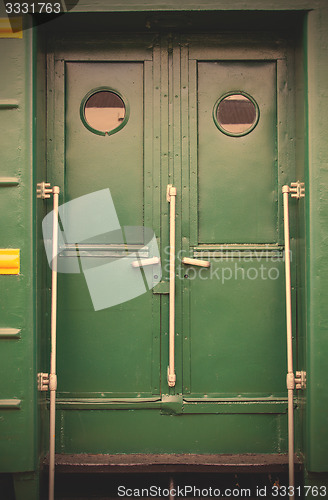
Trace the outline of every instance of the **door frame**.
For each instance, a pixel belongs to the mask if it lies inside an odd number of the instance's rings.
[[[51,81],[63,89],[66,53],[69,53],[69,60],[106,62],[143,61],[145,70],[144,153],[144,225],[153,228],[159,238],[161,255],[165,256],[169,241],[169,207],[166,197],[166,185],[170,183],[177,187],[176,252],[191,258],[198,249],[197,210],[197,196],[190,196],[191,192],[198,193],[197,137],[197,92],[196,69],[197,61],[224,60],[250,60],[277,61],[277,121],[287,124],[287,135],[282,126],[278,130],[278,186],[290,182],[293,178],[293,170],[290,166],[294,160],[294,150],[288,138],[292,136],[293,120],[286,119],[294,105],[286,89],[286,79],[292,84],[293,74],[286,61],[292,61],[292,51],[285,42],[269,35],[248,36],[245,47],[245,35],[240,33],[212,35],[168,35],[145,34],[137,39],[130,35],[124,35],[124,43],[120,35],[111,35],[111,44],[105,43],[103,35],[95,36],[92,43],[85,41],[85,34],[50,39],[48,55],[48,77],[50,81],[48,92],[48,154],[47,179],[54,185],[64,186],[64,157],[65,147],[64,140],[59,140],[54,147],[52,137],[64,137],[64,119],[63,90],[54,96]],[[174,388],[167,387],[166,374],[168,359],[168,291],[164,281],[168,278],[168,266],[163,266],[162,283],[153,291],[153,351],[152,374],[153,382],[159,375],[162,382],[160,391],[162,407],[175,405],[175,412],[180,411],[187,402],[182,399],[184,380],[190,380],[190,283],[176,279],[176,333],[175,342],[177,382]],[[278,188],[278,209],[279,231],[278,244],[282,245],[282,197]],[[156,319],[160,316],[160,335],[156,334]],[[160,357],[160,368],[155,362]],[[154,391],[154,397],[158,397],[158,391]],[[66,198],[62,195],[62,204]],[[121,47],[129,47],[128,51]]]

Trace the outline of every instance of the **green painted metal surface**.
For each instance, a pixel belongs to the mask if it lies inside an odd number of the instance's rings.
[[[231,37],[226,37],[219,48],[218,37],[149,36],[138,39],[138,46],[131,45],[129,37],[114,39],[107,49],[99,35],[91,44],[78,38],[51,42],[54,49],[48,66],[49,82],[49,178],[61,187],[61,201],[66,202],[84,194],[109,187],[121,225],[150,225],[161,243],[163,272],[162,285],[133,300],[95,313],[83,275],[59,274],[58,341],[58,407],[61,411],[57,426],[60,451],[125,452],[189,452],[207,452],[228,450],[232,453],[261,451],[285,450],[286,433],[285,348],[283,266],[280,238],[281,215],[279,205],[282,179],[292,174],[293,162],[285,167],[285,177],[279,173],[277,158],[285,155],[284,142],[276,146],[282,125],[276,123],[277,107],[281,108],[285,95],[277,97],[282,82],[286,77],[281,62],[285,57],[284,49],[267,42],[266,51],[255,37],[246,57],[241,36],[234,39],[235,47],[231,49]],[[123,95],[130,114],[125,127],[110,136],[100,136],[85,127],[80,115],[81,102],[90,91],[106,85]],[[169,220],[165,186],[170,182],[177,186],[176,242],[177,246],[176,317],[176,388],[170,390],[167,385],[168,339],[167,255]],[[261,118],[253,132],[244,137],[227,137],[215,125],[212,114],[217,99],[229,90],[249,92],[258,103]],[[199,273],[181,263],[183,252],[208,251],[212,267]],[[104,426],[115,426],[118,442],[113,435],[99,449],[96,438],[99,417]],[[88,439],[81,447],[71,435],[70,423],[82,417]],[[254,430],[262,419],[267,434],[259,435],[255,447],[249,426],[254,415]],[[194,439],[197,427],[209,420],[205,438]],[[145,438],[150,428],[167,427],[167,437],[157,434]],[[232,440],[236,424],[240,428],[242,447]],[[213,440],[211,436],[222,420],[227,428]],[[126,427],[141,426],[132,440]],[[91,266],[100,265],[99,257],[89,257]],[[215,253],[220,247],[224,256],[218,263]],[[232,275],[237,265],[237,275],[227,283],[227,272]],[[243,244],[253,244],[246,256]],[[231,258],[231,244],[239,245]],[[244,221],[245,206],[251,207]]]
[[[278,177],[276,143],[276,95],[276,62],[232,62],[201,62],[197,63],[198,115],[198,189],[199,230],[198,243],[242,243],[269,243],[276,242],[278,233],[277,220],[277,181]],[[218,98],[231,91],[236,93],[245,92],[255,99],[259,108],[259,122],[252,132],[242,137],[231,137],[219,132],[212,118],[213,107]]]
[[[48,290],[47,285],[48,266],[45,256],[41,222],[47,213],[47,203],[35,198],[35,215],[37,223],[35,229],[35,250],[34,255],[36,270],[35,276],[36,296],[36,335],[37,373],[49,373],[48,339],[49,321],[46,302]],[[34,186],[46,179],[47,116],[46,107],[46,49],[43,36],[34,29],[33,36],[33,75],[34,87],[33,85],[35,127],[33,144],[34,148]],[[49,442],[49,416],[47,408],[47,392],[38,392],[38,410],[36,424],[36,436],[38,444],[38,463],[42,462],[44,455],[48,452]]]
[[[201,276],[191,281],[190,286],[191,301],[190,308],[190,385],[185,381],[185,389],[194,394],[201,394],[233,397],[249,395],[258,396],[285,395],[285,360],[286,354],[284,324],[285,307],[282,299],[284,292],[284,282],[283,263],[266,262],[263,258],[260,263],[244,262],[234,259],[234,262],[225,261],[218,263],[213,262],[210,269],[203,272]],[[261,271],[275,277],[279,274],[278,279],[261,278]],[[186,269],[186,273],[193,271]]]
[[[254,415],[250,414],[237,415],[233,414],[204,414],[200,415],[192,414],[177,416],[167,414],[161,415],[158,411],[148,410],[128,411],[124,410],[108,411],[95,410],[91,411],[67,411],[59,412],[58,419],[62,424],[58,429],[56,449],[60,452],[67,453],[207,453],[230,453],[237,449],[239,453],[253,452],[258,453],[268,453],[285,452],[287,443],[285,434],[286,414],[273,416],[269,414]]]
[[[0,100],[16,101],[17,106],[0,108],[1,176],[17,178],[19,182],[1,186],[1,247],[6,248],[19,248],[21,256],[21,267],[19,276],[0,276],[1,310],[1,328],[15,328],[21,331],[19,338],[0,337],[0,400],[21,401],[19,406],[13,405],[0,405],[0,470],[4,472],[27,471],[36,468],[36,367],[35,318],[33,245],[33,213],[32,192],[33,187],[32,144],[32,65],[31,34],[27,32],[23,40],[17,39],[0,39],[1,69],[1,83]]]
[[[307,419],[306,446],[307,466],[309,471],[318,472],[324,472],[328,470],[327,446],[328,440],[327,416],[328,412],[328,395],[326,390],[328,379],[327,370],[328,342],[327,303],[328,270],[326,256],[326,234],[328,227],[326,189],[328,179],[327,174],[327,160],[328,156],[326,136],[327,132],[327,116],[321,111],[327,104],[327,95],[326,91],[328,78],[327,53],[327,39],[328,12],[327,5],[323,3],[322,8],[309,14],[307,26],[306,60],[307,76],[308,150],[308,194],[306,206],[307,220],[307,323],[307,367],[309,378],[307,397]]]
[[[56,120],[58,126],[54,140],[60,143],[58,136],[61,125],[62,116],[65,116],[65,153],[63,178],[56,169],[56,159],[52,176],[53,182],[61,187],[63,203],[79,196],[109,187],[121,226],[142,226],[144,217],[144,154],[143,150],[144,132],[144,68],[141,61],[135,62],[65,62],[65,108],[56,93]],[[128,396],[159,394],[159,369],[153,373],[152,365],[159,362],[159,349],[152,337],[159,334],[152,331],[152,293],[150,292],[132,300],[95,313],[83,275],[59,274],[58,327],[58,390],[63,393],[85,393],[121,395]],[[99,88],[106,84],[121,94],[127,107],[131,110],[128,121],[122,129],[110,136],[98,136],[86,128],[77,112],[84,97],[90,90]],[[116,258],[100,259],[89,257],[88,266],[95,266],[113,262]],[[60,60],[56,63],[57,85],[62,81],[62,64]],[[93,243],[105,243],[103,236],[99,236]],[[151,112],[146,104],[145,115]],[[159,324],[158,313],[154,320]],[[151,205],[145,209],[152,210]]]
[[[296,424],[305,430],[305,447],[300,441],[299,445],[304,451],[308,470],[313,472],[310,484],[326,482],[326,476],[318,477],[315,473],[327,471],[327,411],[328,406],[326,386],[327,331],[326,316],[327,274],[325,239],[327,227],[325,192],[327,163],[326,117],[322,110],[326,103],[327,71],[327,32],[328,16],[326,2],[303,0],[271,2],[253,0],[249,2],[217,2],[172,4],[168,3],[131,2],[123,4],[126,11],[189,9],[236,10],[228,19],[232,27],[234,15],[247,14],[249,19],[266,19],[259,11],[268,11],[269,17],[280,11],[282,18],[290,11],[309,10],[305,17],[305,32],[296,41],[296,66],[288,71],[289,87],[295,89],[296,127],[295,143],[297,175],[301,180],[304,174],[307,187],[306,209],[299,205],[297,218],[300,222],[295,229],[299,265],[297,273],[297,304],[298,367],[308,370],[308,390],[299,400],[303,418]],[[33,281],[32,232],[31,146],[34,140],[37,180],[43,180],[45,159],[43,127],[45,112],[43,90],[45,77],[43,53],[38,54],[37,78],[41,81],[35,98],[37,126],[33,140],[30,105],[32,101],[30,61],[32,56],[30,34],[25,32],[22,40],[1,40],[2,98],[15,104],[1,108],[2,176],[19,178],[18,186],[1,186],[2,213],[6,213],[3,246],[22,248],[22,273],[18,278],[0,277],[5,297],[1,311],[2,327],[21,328],[21,339],[0,339],[2,366],[10,375],[0,397],[5,400],[18,399],[22,401],[20,410],[1,410],[1,470],[32,470],[35,465],[36,426],[45,423],[44,417],[37,423],[35,411],[36,349],[34,334],[35,324],[33,299],[36,283],[39,289],[38,302],[40,306],[38,347],[40,357],[43,349],[45,317],[41,315],[45,283],[40,272]],[[188,141],[188,131],[197,135],[196,121],[190,121],[185,111],[187,107],[197,116],[196,80],[188,77],[189,71],[196,71],[195,59],[188,60],[188,45],[183,44],[174,50],[163,43],[154,47],[152,60],[145,58],[144,69],[152,78],[144,81],[145,97],[160,113],[156,113],[152,122],[144,121],[144,154],[149,166],[161,163],[161,169],[144,169],[143,190],[145,205],[153,209],[144,212],[144,221],[157,230],[163,245],[167,244],[167,209],[163,187],[170,178],[179,186],[184,197],[184,210],[178,207],[177,231],[183,250],[189,254],[198,243],[195,220],[195,196],[198,184],[197,174],[190,178],[191,187],[189,192],[189,177],[186,173],[190,155],[191,172],[197,167],[197,143]],[[73,423],[62,427],[59,448],[72,450],[101,449],[102,443],[78,442],[78,432],[70,443],[78,417],[83,415],[90,428],[107,418],[121,420],[117,412],[65,411],[61,413],[62,424],[70,419]],[[161,377],[165,382],[167,357],[167,294],[153,296],[153,317],[157,319],[161,311]],[[189,330],[189,315],[182,315],[182,306],[186,312],[190,304],[190,290],[180,281],[177,285],[178,295],[177,343],[178,361],[182,367],[182,329]],[[285,415],[265,415],[273,436],[272,449],[278,449],[277,435],[283,436],[281,449],[285,449]],[[75,10],[81,12],[123,11],[120,2],[89,2],[81,0]],[[285,152],[279,164],[282,170],[287,157],[293,163],[293,134],[283,134],[278,139],[281,145],[285,140]],[[146,412],[154,424],[195,417],[159,415],[155,408]],[[57,174],[64,167],[60,153],[51,160],[50,165],[56,162]],[[236,418],[242,427],[252,415],[232,415]],[[94,43],[89,51],[92,61],[99,48]],[[42,369],[47,372],[47,357],[43,352]],[[180,412],[181,403],[171,402],[170,407]],[[141,421],[143,417],[141,409],[137,427],[142,436]],[[44,209],[37,205],[38,219],[42,218]],[[178,378],[177,393],[182,391],[182,380]],[[42,243],[38,233],[37,240],[40,252]],[[45,411],[45,400],[42,394],[41,406]],[[243,449],[247,449],[249,442],[245,437]],[[261,413],[255,417],[264,425]],[[185,412],[194,411],[185,403]],[[264,441],[253,447],[261,450]],[[127,416],[133,414],[132,410],[121,413]],[[204,446],[211,446],[203,435]],[[212,420],[224,416],[212,414]],[[184,436],[179,443],[184,450]],[[303,223],[306,212],[306,233]],[[137,52],[139,43],[133,40]],[[53,121],[53,114],[49,119],[49,126]],[[176,66],[181,55],[181,65]],[[179,427],[175,425],[172,436]],[[302,42],[305,57],[303,63]],[[275,403],[270,403],[271,412]],[[302,111],[306,103],[306,114]],[[222,449],[226,449],[223,438]],[[82,406],[87,403],[83,397]],[[305,257],[307,270],[305,277]]]
[[[191,78],[194,82],[195,102],[198,120],[192,136],[198,145],[198,162],[193,160],[192,175],[198,173],[189,192],[191,199],[191,220],[190,237],[195,246],[193,253],[211,262],[211,268],[196,273],[194,268],[185,266],[184,294],[190,294],[186,332],[184,338],[184,391],[199,395],[235,397],[244,394],[254,395],[285,394],[285,365],[286,361],[285,336],[284,273],[282,257],[277,250],[281,237],[281,184],[293,175],[293,161],[287,157],[286,142],[282,137],[288,129],[286,104],[287,96],[284,85],[287,79],[284,49],[269,48],[263,40],[260,52],[250,43],[247,52],[243,52],[241,39],[235,36],[233,49],[223,37],[219,50],[214,36],[208,35],[206,39],[207,48],[203,47],[200,37],[188,37],[190,59],[197,59]],[[253,131],[242,137],[231,137],[220,132],[212,119],[213,106],[217,99],[229,92],[245,92],[255,99],[259,107],[259,122]]]
[[[303,198],[302,203],[291,203],[291,214],[292,218],[295,222],[293,230],[293,241],[294,245],[293,252],[296,258],[298,265],[296,274],[294,278],[294,290],[296,295],[297,311],[297,347],[296,360],[297,366],[301,367],[305,370],[307,366],[306,361],[306,321],[307,317],[306,296],[307,292],[306,273],[306,220],[307,202]],[[297,49],[295,52],[295,72],[289,71],[289,77],[295,82],[297,90],[295,94],[295,111],[296,119],[295,142],[295,155],[296,179],[303,179],[308,186],[307,161],[308,153],[307,149],[308,145],[308,141],[304,139],[304,132],[308,130],[306,126],[307,120],[306,112],[304,114],[304,103],[306,103],[306,95],[307,91],[306,84],[307,80],[305,54],[303,47],[305,40],[305,28],[306,22],[304,21],[297,42]],[[299,410],[296,414],[295,423],[295,438],[296,448],[301,451],[303,459],[305,454],[305,441],[306,433],[305,429],[306,417],[306,407],[307,391],[299,391],[298,396],[298,404]]]

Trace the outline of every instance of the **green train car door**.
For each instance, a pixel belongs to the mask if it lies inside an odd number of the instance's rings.
[[[286,451],[286,424],[284,288],[281,204],[281,185],[290,180],[292,168],[286,117],[288,113],[286,52],[282,44],[265,40],[245,40],[243,36],[159,36],[150,34],[133,37],[117,36],[55,40],[48,59],[49,180],[61,188],[61,204],[109,188],[124,239],[108,242],[100,236],[79,248],[80,272],[59,274],[58,331],[58,431],[57,450],[67,453],[270,453]],[[128,241],[128,227],[148,227],[154,232],[162,263],[143,267],[143,281],[154,280],[143,292],[108,308],[95,309],[88,288],[84,262],[90,270],[107,262],[119,262],[142,241]],[[166,195],[168,183],[176,187],[175,332],[175,387],[169,387],[167,379],[169,356],[169,244],[170,210]],[[68,250],[61,258],[68,262],[76,241],[66,241]],[[152,249],[144,248],[140,259],[151,259],[155,255]],[[183,264],[185,257],[197,260],[192,264]]]
[[[55,107],[55,127],[63,124],[63,162],[61,171],[56,170],[57,181],[62,190],[62,202],[67,202],[87,194],[109,188],[121,227],[143,226],[144,216],[144,157],[143,144],[145,131],[144,116],[144,85],[147,50],[135,48],[134,61],[124,62],[124,54],[114,50],[114,60],[103,62],[99,54],[92,59],[56,61],[64,72],[64,101],[57,97],[61,101]],[[63,393],[93,397],[152,397],[153,393],[159,393],[159,371],[152,370],[153,342],[153,316],[151,294],[145,294],[134,300],[95,312],[85,280],[84,273],[72,274],[59,274],[59,278],[58,371],[62,375],[58,390]],[[95,266],[119,259],[124,243],[118,238],[107,245],[101,234],[82,250],[83,260]],[[98,248],[102,242],[105,246],[103,252]],[[106,218],[106,212],[99,214],[99,218]],[[117,249],[111,248],[117,242]]]
[[[279,79],[284,77],[279,60],[266,60],[251,51],[237,54],[233,48],[216,49],[214,39],[206,49],[199,40],[192,39],[189,48],[189,81],[192,86],[190,97],[193,108],[191,140],[189,206],[189,246],[184,247],[189,257],[208,260],[212,266],[203,269],[193,266],[185,270],[189,298],[185,300],[185,307],[189,307],[188,346],[184,360],[190,372],[184,374],[184,393],[199,398],[246,398],[283,397],[285,389],[283,373],[285,364],[284,347],[284,273],[281,243],[280,187],[282,171],[279,167],[278,150],[278,127],[283,99],[278,93]],[[183,206],[182,214],[186,213],[188,206]]]

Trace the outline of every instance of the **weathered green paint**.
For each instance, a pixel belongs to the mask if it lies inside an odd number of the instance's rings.
[[[182,212],[185,219],[185,231],[183,237],[183,251],[188,255],[201,257],[211,261],[211,268],[202,270],[197,279],[193,266],[179,267],[179,278],[184,277],[184,330],[183,365],[184,393],[188,394],[224,397],[239,397],[242,393],[260,397],[265,394],[284,394],[285,387],[284,271],[279,258],[278,243],[281,239],[280,186],[289,176],[293,177],[293,159],[282,169],[280,165],[287,156],[286,141],[282,138],[286,130],[286,72],[283,64],[287,51],[262,39],[259,51],[255,39],[250,38],[248,47],[235,35],[232,47],[230,38],[207,35],[205,39],[200,36],[183,38],[189,48],[190,100],[185,109],[190,119],[190,187],[183,192],[184,204]],[[212,111],[216,99],[230,90],[248,92],[258,101],[263,114],[256,130],[244,137],[234,138],[225,136],[217,130],[212,118]],[[262,272],[264,268],[271,273],[278,269],[280,280],[260,279],[253,282],[245,276]],[[271,214],[265,224],[256,221],[266,213]],[[189,234],[195,248],[188,247]],[[248,373],[241,380],[240,372]],[[256,76],[261,67],[261,79]],[[278,128],[275,120],[279,115]]]
[[[278,207],[281,184],[277,158],[285,154],[283,141],[277,145],[284,114],[279,112],[280,126],[276,124],[277,108],[281,109],[286,94],[277,95],[286,76],[276,65],[285,56],[285,49],[254,37],[247,53],[242,38],[230,49],[231,37],[191,37],[147,35],[138,39],[138,45],[130,45],[129,37],[116,39],[106,47],[99,35],[91,45],[84,38],[53,40],[48,69],[49,132],[48,179],[62,188],[61,201],[68,201],[84,194],[109,187],[122,225],[140,225],[145,221],[153,227],[162,246],[163,281],[155,290],[121,305],[95,313],[82,275],[59,274],[58,351],[58,407],[64,411],[58,425],[60,444],[68,440],[65,411],[109,410],[149,411],[143,425],[154,426],[158,416],[189,415],[184,435],[175,429],[166,449],[179,451],[198,424],[197,414],[240,414],[240,427],[247,435],[248,415],[269,415],[271,432],[260,446],[269,452],[286,440],[286,427],[280,427],[281,415],[286,412],[283,265],[279,249],[281,217]],[[177,258],[176,303],[176,387],[169,390],[166,380],[168,357],[167,257],[168,223],[167,182],[177,187],[176,246],[177,256],[206,248],[211,252],[222,243],[239,244],[244,259],[238,273],[261,272],[265,258],[263,246],[272,244],[267,253],[274,258],[268,267],[281,277],[218,283],[218,272],[234,268],[239,254],[224,255],[222,264],[217,265],[212,254],[211,279],[190,279],[193,272]],[[252,93],[259,104],[262,116],[253,136],[230,138],[220,133],[213,120],[212,113],[216,100],[231,87]],[[105,83],[124,97],[131,113],[127,125],[111,137],[97,135],[83,125],[80,109],[91,89],[102,88]],[[247,225],[242,223],[244,208],[255,198],[262,210],[254,204]],[[118,434],[124,435],[126,431],[120,412],[115,411],[113,416]],[[166,451],[158,435],[153,441],[153,452]],[[215,442],[219,453],[226,447],[222,436]],[[192,149],[199,160],[188,168]],[[268,83],[264,86],[258,83],[264,69]],[[210,434],[200,448],[205,452],[211,441]],[[256,233],[252,233],[252,219],[263,216],[255,225]],[[293,179],[291,162],[284,170]],[[89,256],[90,267],[99,264],[98,260]],[[261,312],[260,317],[252,312],[254,303]],[[234,155],[228,179],[228,161]],[[227,188],[234,183],[237,194]],[[229,221],[220,227],[217,219]],[[242,244],[251,244],[246,254]],[[230,452],[239,452],[239,448],[231,447]],[[114,445],[109,437],[109,450]],[[189,400],[182,399],[182,390]],[[134,450],[127,444],[126,452]],[[87,431],[93,435],[94,426]],[[214,59],[225,63],[208,62]],[[218,203],[216,192],[221,191]]]
[[[106,188],[110,189],[121,226],[142,226],[144,217],[152,214],[151,196],[144,200],[150,181],[144,185],[151,163],[144,163],[144,145],[145,136],[143,114],[145,108],[145,117],[151,117],[151,102],[148,110],[149,95],[145,94],[144,85],[149,85],[143,63],[149,57],[146,44],[140,61],[138,54],[135,62],[124,62],[126,55],[119,49],[115,51],[121,55],[122,62],[85,62],[90,57],[87,52],[80,54],[80,60],[71,63],[72,54],[65,55],[65,77],[63,65],[55,53],[56,77],[54,97],[55,122],[59,123],[54,136],[48,137],[58,148],[53,167],[49,171],[51,178],[62,189],[62,201],[66,202],[85,194]],[[159,351],[153,343],[152,322],[152,291],[123,304],[95,313],[83,275],[59,274],[58,353],[58,391],[70,394],[78,392],[132,396],[136,395],[150,396],[159,392],[159,372],[155,378],[151,364],[159,364]],[[88,130],[76,112],[90,90],[102,87],[105,82],[122,95],[131,112],[124,127],[111,136],[99,136]],[[62,140],[61,131],[65,126],[65,156],[61,161],[65,167],[62,178],[56,167]],[[99,259],[90,257],[88,261],[89,266],[99,265]],[[105,264],[112,259],[102,259],[101,264]],[[104,242],[101,235],[96,242]],[[160,317],[157,311],[157,325]],[[153,360],[157,352],[157,362]]]
[[[276,134],[277,127],[276,120],[277,84],[276,63],[263,61],[231,61],[197,62],[198,87],[198,177],[199,243],[242,243],[268,243],[277,242],[278,230],[278,198],[277,189],[278,171],[277,167]],[[231,137],[219,132],[212,117],[214,103],[228,92],[241,92],[245,92],[255,99],[260,109],[260,121],[252,132],[242,137]],[[217,58],[223,58],[218,50]]]
[[[34,85],[33,89],[34,101],[34,121],[35,125],[33,145],[34,149],[34,189],[36,189],[37,183],[46,180],[46,149],[47,135],[46,90],[46,56],[44,39],[42,33],[38,33],[34,29],[33,44],[34,55],[33,64]],[[34,255],[36,272],[35,273],[36,298],[37,312],[36,316],[37,354],[37,373],[48,373],[50,362],[48,353],[49,331],[49,316],[45,313],[46,309],[47,287],[48,265],[46,261],[41,224],[37,223],[35,229],[35,250]],[[48,392],[38,392],[38,413],[36,423],[36,437],[38,441],[38,464],[40,464],[49,447],[49,417],[46,400]],[[43,220],[47,212],[47,205],[44,201],[34,198],[34,211],[37,222]]]
[[[297,272],[293,282],[296,295],[297,311],[297,315],[295,319],[297,322],[297,351],[295,360],[298,366],[306,370],[307,366],[306,361],[306,320],[307,316],[306,297],[307,292],[306,275],[306,212],[307,201],[303,199],[301,202],[294,202],[290,205],[292,220],[294,220],[293,235],[294,253],[297,263]],[[295,138],[295,157],[296,179],[304,179],[305,185],[308,186],[308,175],[307,160],[308,156],[307,119],[307,115],[305,110],[307,99],[306,49],[304,51],[304,44],[306,44],[306,18],[304,21],[299,32],[295,55],[295,71],[288,67],[290,81],[295,89],[295,115],[296,119]],[[306,431],[305,427],[306,421],[306,407],[307,391],[298,391],[298,409],[295,420],[295,441],[296,447],[300,452],[304,461]]]
[[[0,108],[1,176],[16,180],[1,187],[1,223],[2,245],[9,248],[19,248],[21,256],[21,267],[19,276],[0,276],[1,310],[1,327],[20,330],[20,337],[14,340],[5,336],[0,338],[0,372],[0,399],[21,401],[20,406],[6,405],[0,407],[0,468],[2,472],[31,471],[37,467],[36,446],[36,366],[34,261],[33,230],[33,178],[32,147],[33,128],[32,109],[33,104],[32,93],[32,57],[33,57],[31,32],[26,31],[23,39],[0,39],[0,46],[2,74],[0,99],[12,104]]]
[[[287,399],[283,397],[271,397],[225,398],[205,397],[200,398],[192,397],[183,397],[180,395],[162,395],[162,397],[146,398],[111,398],[87,397],[88,393],[83,392],[79,398],[77,393],[74,398],[68,398],[66,393],[58,393],[57,404],[57,409],[68,410],[135,410],[158,409],[164,412],[169,409],[171,414],[200,413],[210,413],[215,414],[228,413],[232,414],[237,413],[253,414],[262,413],[277,414],[286,413],[287,407]]]
[[[123,2],[80,0],[74,11],[88,13],[84,26],[88,26],[93,12],[127,12],[135,12],[133,19],[145,24],[151,12],[157,15],[156,10],[175,11],[177,20],[182,9],[181,19],[188,20],[188,11],[194,11],[193,26],[220,26],[241,29],[246,18],[248,27],[256,29],[259,20],[264,20],[263,27],[270,26],[269,18],[283,20],[287,26],[290,13],[306,10],[304,34],[300,32],[296,41],[295,81],[290,68],[287,80],[295,91],[296,136],[288,135],[287,143],[295,142],[297,177],[306,181],[306,199],[291,205],[292,212],[297,207],[299,225],[294,227],[298,257],[297,291],[298,313],[297,326],[298,348],[298,367],[308,370],[308,390],[299,396],[300,422],[297,415],[297,429],[305,432],[304,446],[298,435],[298,445],[305,454],[306,466],[311,473],[309,484],[326,484],[327,476],[319,473],[328,470],[327,453],[328,432],[326,423],[328,410],[326,361],[328,353],[326,310],[327,294],[326,234],[328,229],[326,192],[327,180],[327,116],[322,112],[327,102],[326,89],[328,85],[327,43],[328,9],[324,0],[285,0],[271,1],[255,0],[230,2],[217,0],[202,2]],[[1,277],[2,293],[5,297],[1,314],[1,328],[16,328],[21,330],[21,339],[1,339],[1,369],[12,375],[0,395],[2,399],[22,399],[21,410],[3,410],[0,421],[1,470],[31,470],[36,467],[36,427],[47,420],[36,421],[35,402],[36,363],[35,324],[39,333],[37,344],[42,370],[47,372],[48,362],[43,352],[46,317],[40,313],[35,323],[33,297],[37,298],[41,313],[44,281],[40,272],[36,275],[32,255],[32,210],[34,195],[31,176],[32,168],[31,149],[34,144],[35,180],[44,180],[45,153],[44,148],[44,59],[42,51],[34,52],[38,80],[35,113],[37,120],[34,130],[31,119],[32,57],[31,32],[24,32],[22,40],[4,40],[0,42],[3,90],[0,96],[1,105],[2,177],[18,178],[19,184],[2,187],[1,200],[5,226],[2,233],[8,247],[22,248],[22,274],[18,277]],[[160,170],[153,171],[154,193],[145,192],[145,200],[154,200],[154,212],[145,216],[150,225],[160,230],[162,244],[167,245],[167,210],[164,191],[158,187],[167,183],[169,158],[161,154],[171,140],[168,133],[146,148],[148,164],[163,162]],[[184,172],[191,156],[191,171],[196,167],[196,144],[187,145],[186,137],[189,125],[183,112],[181,118],[182,137],[177,144],[179,154],[181,146],[181,184],[186,204],[181,224],[182,248],[187,251],[198,243],[193,216],[189,218],[189,208],[194,209],[195,200],[186,187],[188,180]],[[153,130],[145,123],[145,141],[152,142],[150,134],[159,137],[159,127],[164,130],[170,113],[167,98],[168,74],[166,68],[159,72],[159,61],[164,69],[168,54],[165,40],[154,49],[153,96],[155,108],[161,107],[161,114],[154,116]],[[188,107],[195,113],[197,108],[196,79],[185,77],[189,72],[195,74],[195,59],[187,60],[188,46],[172,47],[181,54],[181,109]],[[88,443],[83,433],[84,443],[78,443],[80,429],[76,420],[77,412],[72,411],[60,444],[66,450],[66,437],[71,434],[75,440],[71,449],[102,449],[100,432],[98,442]],[[153,329],[160,310],[162,331],[167,331],[167,295],[155,294],[154,299]],[[274,418],[267,415],[274,436],[285,435],[286,423],[285,414]],[[185,286],[182,305],[187,314],[182,316],[180,328],[188,329],[189,320],[189,288]],[[238,420],[252,417],[244,415],[219,415],[225,419],[224,431]],[[115,417],[115,412],[105,411],[87,425],[109,425],[104,415]],[[151,417],[150,430],[155,422],[161,426],[163,421],[183,421],[183,417]],[[167,363],[167,339],[163,337],[161,349],[162,367]],[[159,411],[154,409],[135,412],[139,414],[137,427],[139,434],[145,414]],[[249,438],[264,440],[265,431],[253,432],[250,427]],[[65,16],[57,26],[68,26],[74,18],[74,13]],[[41,221],[45,204],[37,201],[37,216]],[[79,412],[87,422],[95,412]],[[248,449],[248,438],[243,435],[243,443],[238,449]],[[191,179],[191,190],[197,189],[197,175]],[[36,248],[41,252],[40,234],[36,234]],[[191,134],[197,134],[195,122],[190,124]],[[62,423],[66,422],[68,411],[62,410]],[[95,44],[90,50],[93,59],[98,49]],[[45,397],[43,393],[40,406],[45,410]],[[190,450],[182,438],[181,449]],[[208,444],[208,436],[202,436],[205,448]],[[213,11],[205,23],[206,10]],[[290,145],[286,157],[294,154]],[[264,425],[261,413],[255,417]],[[149,61],[145,65],[145,72],[150,72]],[[158,367],[153,363],[155,380]],[[131,17],[127,28],[133,30]],[[162,30],[170,29],[164,21]],[[42,261],[38,260],[38,269],[42,268]],[[253,447],[260,449],[264,441]],[[210,425],[208,432],[217,432]],[[303,223],[306,213],[306,233]],[[193,97],[188,101],[188,90]],[[126,417],[133,412],[122,412]],[[236,426],[236,437],[241,428]],[[35,295],[36,284],[40,294]],[[112,428],[106,427],[108,436]],[[210,415],[214,421],[218,415]],[[178,159],[175,168],[180,168]],[[208,415],[197,415],[203,419]]]
[[[326,3],[322,1],[320,10],[309,12],[307,27],[306,63],[308,80],[307,81],[308,143],[308,195],[306,199],[307,229],[306,243],[307,261],[307,366],[308,375],[307,402],[306,462],[309,471],[318,472],[328,471],[327,445],[328,441],[328,394],[327,390],[328,376],[327,370],[328,348],[327,298],[328,290],[328,274],[326,236],[328,229],[328,207],[326,194],[326,188],[328,180],[328,155],[327,132],[328,128],[327,115],[321,111],[327,107],[328,99],[326,90],[328,83],[328,56],[327,45],[328,7]]]
[[[236,450],[240,453],[285,453],[287,444],[285,431],[286,421],[286,414],[275,415],[271,414],[231,414],[227,413],[215,414],[189,414],[178,416],[171,414],[162,414],[157,410],[118,410],[112,411],[104,410],[82,411],[66,410],[58,411],[58,427],[56,447],[59,453],[183,453],[231,453],[231,450]],[[118,426],[125,431],[118,432]],[[230,433],[232,427],[235,433]]]
[[[262,259],[258,263],[254,257],[246,262],[238,259],[213,262],[209,270],[204,270],[198,278],[193,279],[193,269],[186,268],[185,272],[191,276],[190,291],[191,296],[190,333],[191,386],[186,380],[185,390],[194,394],[205,394],[209,397],[235,397],[249,395],[255,396],[285,395],[285,360],[286,354],[284,324],[284,285],[283,262],[272,262]],[[281,276],[276,280],[272,280],[267,276],[272,274]],[[265,279],[261,279],[261,268]],[[258,278],[253,280],[257,274]]]

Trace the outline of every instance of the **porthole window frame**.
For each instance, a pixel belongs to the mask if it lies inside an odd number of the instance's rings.
[[[258,123],[260,118],[260,110],[259,106],[257,102],[251,95],[244,91],[238,90],[233,90],[226,93],[219,97],[219,98],[215,103],[213,109],[213,119],[216,126],[222,133],[230,137],[241,137],[245,136],[249,134],[254,130]],[[217,118],[218,107],[223,100],[228,97],[233,95],[241,95],[245,97],[251,101],[255,108],[256,116],[254,123],[247,130],[243,132],[236,133],[227,131],[219,122]]]
[[[113,88],[106,86],[102,86],[93,89],[88,92],[83,98],[80,105],[80,117],[83,124],[89,131],[97,135],[102,136],[109,136],[114,134],[118,132],[127,124],[129,117],[130,113],[130,109],[129,104],[126,98],[117,90]],[[106,132],[101,131],[94,128],[89,124],[86,118],[85,113],[85,106],[90,97],[95,94],[104,91],[110,92],[117,95],[122,101],[125,107],[125,115],[123,121],[115,128],[110,131]]]

